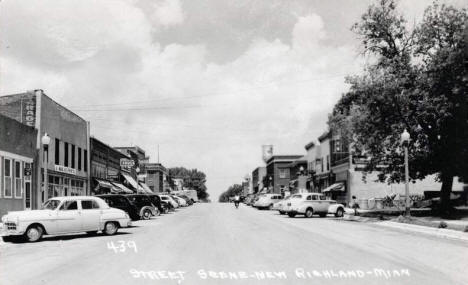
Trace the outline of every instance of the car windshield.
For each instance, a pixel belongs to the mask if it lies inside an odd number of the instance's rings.
[[[298,194],[294,195],[290,198],[293,199],[298,199],[302,198],[302,195]]]
[[[59,200],[52,199],[47,201],[43,204],[42,209],[47,209],[54,210],[59,206],[60,202],[60,200]]]

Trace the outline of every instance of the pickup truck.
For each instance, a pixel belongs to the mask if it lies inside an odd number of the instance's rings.
[[[334,200],[329,199],[324,195],[320,193],[304,193],[300,194],[296,194],[292,195],[283,210],[287,213],[289,217],[294,217],[298,214],[301,214],[310,219],[314,214],[318,214],[320,217],[324,217],[328,214],[333,214],[337,217],[342,217],[345,211],[344,205],[338,203]]]

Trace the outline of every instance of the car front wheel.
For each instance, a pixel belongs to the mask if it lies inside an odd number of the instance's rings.
[[[335,217],[343,217],[344,213],[344,210],[341,208],[337,209],[337,210],[335,214]]]
[[[25,234],[25,237],[28,242],[35,242],[39,241],[42,237],[43,233],[43,230],[41,226],[32,226],[28,228]]]
[[[103,231],[105,235],[113,235],[117,233],[118,229],[118,227],[116,223],[114,222],[107,222],[105,225],[104,229]]]

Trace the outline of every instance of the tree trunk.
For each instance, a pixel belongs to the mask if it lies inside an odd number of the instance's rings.
[[[451,209],[450,198],[451,190],[452,192],[453,180],[454,176],[451,174],[442,172],[441,176],[442,184],[441,188],[440,203],[440,215],[442,216],[446,216],[450,215]]]

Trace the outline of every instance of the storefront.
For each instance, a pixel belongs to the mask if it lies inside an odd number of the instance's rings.
[[[73,173],[72,169],[57,166],[52,170],[48,169],[48,189],[47,198],[62,196],[81,196],[86,195],[87,184],[88,182],[86,177],[78,177],[72,174]],[[46,198],[44,191],[44,173],[42,173],[42,186],[41,197],[44,202]],[[68,171],[66,172],[60,172],[62,171]]]

